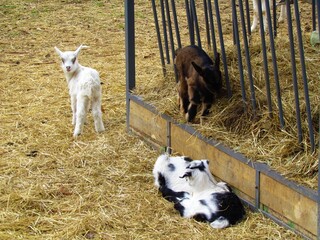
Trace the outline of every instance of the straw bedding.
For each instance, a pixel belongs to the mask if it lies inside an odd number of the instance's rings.
[[[173,210],[172,205],[161,198],[153,185],[152,166],[159,152],[151,148],[138,138],[127,133],[125,121],[125,73],[124,40],[124,14],[123,1],[32,1],[8,0],[0,6],[1,24],[0,45],[1,92],[0,159],[0,239],[208,239],[212,238],[233,239],[300,239],[295,234],[280,227],[260,214],[248,212],[247,218],[236,226],[221,231],[211,229],[208,224],[200,223],[182,218]],[[82,136],[75,140],[72,136],[71,113],[67,87],[58,59],[52,47],[57,46],[63,50],[73,50],[82,43],[92,47],[87,50],[83,50],[80,55],[80,63],[98,69],[103,83],[103,107],[106,132],[99,134],[94,133],[93,120],[90,115]],[[156,46],[151,20],[149,3],[145,1],[136,1],[137,39],[139,46],[137,50],[137,77],[147,85],[152,80],[164,81],[161,76],[161,71],[154,71],[153,65],[157,61]]]

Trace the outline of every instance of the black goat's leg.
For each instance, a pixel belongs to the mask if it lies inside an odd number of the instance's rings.
[[[209,114],[210,110],[211,107],[214,100],[214,95],[210,93],[211,94],[208,94],[204,97],[202,101],[202,105],[201,116],[205,116]]]
[[[203,103],[202,106],[201,116],[205,116],[209,114],[210,110],[210,109],[212,105],[211,103]]]
[[[191,122],[194,118],[196,116],[197,112],[198,105],[191,102],[189,105],[188,110],[188,112],[186,114],[186,118],[187,122]]]

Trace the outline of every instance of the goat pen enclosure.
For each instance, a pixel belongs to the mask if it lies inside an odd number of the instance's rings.
[[[127,127],[155,145],[169,148],[173,151],[196,159],[205,158],[212,160],[211,169],[214,175],[233,186],[246,203],[289,228],[296,230],[306,237],[314,238],[319,235],[319,219],[318,215],[319,192],[317,192],[318,177],[319,105],[319,51],[318,45],[311,44],[310,33],[320,34],[316,29],[319,16],[316,10],[320,4],[314,1],[296,2],[291,6],[287,0],[288,21],[284,23],[276,23],[277,28],[272,27],[276,15],[267,11],[269,30],[267,34],[260,30],[250,35],[250,18],[252,11],[248,1],[202,1],[151,1],[155,21],[154,26],[157,34],[160,57],[159,66],[146,66],[153,75],[149,81],[141,82],[135,70],[135,44],[139,50],[144,43],[135,43],[134,32],[134,2],[126,1],[127,30],[126,34],[127,88]],[[222,58],[225,90],[223,96],[218,96],[210,115],[191,125],[185,123],[178,110],[175,86],[176,74],[173,63],[175,49],[190,44],[196,44],[206,49],[212,55],[217,51],[221,52]],[[156,53],[149,51],[143,58],[153,58]],[[258,15],[262,16],[261,8]]]

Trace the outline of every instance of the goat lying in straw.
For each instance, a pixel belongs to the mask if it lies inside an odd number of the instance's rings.
[[[164,198],[174,203],[174,208],[179,211],[180,215],[186,218],[193,218],[199,221],[209,222],[212,228],[224,228],[229,226],[235,224],[245,216],[245,210],[240,200],[224,182],[217,182],[212,175],[209,169],[209,161],[205,160],[195,160],[185,157],[171,157],[165,154],[159,156],[154,166],[153,173],[155,185],[159,190]]]

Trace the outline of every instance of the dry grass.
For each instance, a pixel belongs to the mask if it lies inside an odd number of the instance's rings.
[[[124,14],[123,1],[68,1],[36,1],[8,0],[0,5],[1,27],[0,40],[1,98],[0,123],[0,239],[210,239],[214,238],[227,239],[299,239],[299,237],[277,225],[260,214],[248,212],[246,220],[234,227],[223,230],[213,230],[206,224],[181,218],[173,209],[171,204],[162,199],[153,185],[151,171],[158,152],[152,149],[142,141],[134,136],[127,134],[125,120],[125,69],[124,46]],[[80,63],[99,69],[103,83],[103,104],[106,133],[95,134],[91,115],[82,136],[75,140],[72,136],[71,111],[66,83],[53,47],[57,46],[63,50],[74,49],[81,43],[89,45],[90,49],[81,52]],[[138,76],[140,80],[148,84],[149,80],[161,79],[161,71],[155,72],[149,59],[157,57],[157,49],[149,3],[145,1],[136,1],[137,15],[137,42],[139,46],[137,50]]]

